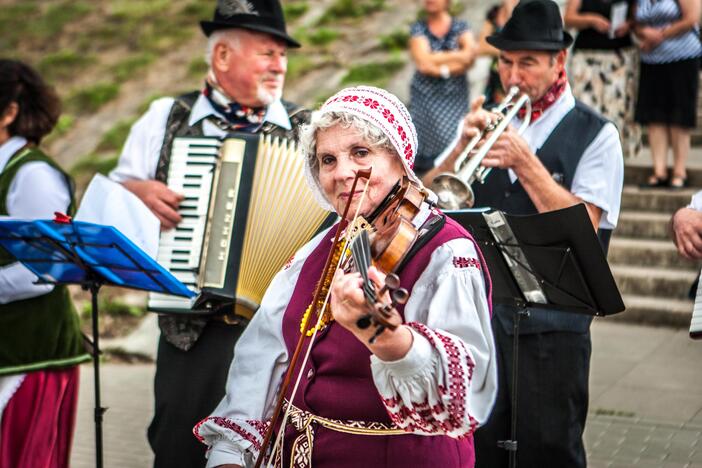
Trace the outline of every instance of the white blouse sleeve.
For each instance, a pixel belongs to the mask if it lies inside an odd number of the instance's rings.
[[[317,244],[323,232],[297,252],[291,261],[274,277],[263,298],[260,307],[235,346],[234,358],[230,367],[225,396],[211,415],[196,425],[193,431],[198,439],[209,446],[207,454],[207,468],[225,464],[238,464],[243,466],[256,457],[263,441],[280,383],[288,365],[288,357],[282,331],[282,320],[304,261]]]
[[[407,355],[400,360],[387,362],[371,355],[371,365],[375,384],[394,423],[409,432],[431,435],[443,434],[458,438],[470,435],[476,427],[486,421],[495,399],[497,384],[496,354],[490,322],[490,315],[482,267],[473,243],[467,239],[455,239],[439,247],[432,255],[430,262],[414,286],[405,309],[405,320],[413,332],[414,341]]]

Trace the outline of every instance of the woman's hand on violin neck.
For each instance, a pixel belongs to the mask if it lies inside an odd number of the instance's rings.
[[[331,307],[334,318],[338,323],[353,334],[379,358],[385,361],[396,361],[405,356],[411,347],[413,340],[412,333],[408,327],[401,325],[394,330],[386,329],[370,345],[369,341],[376,331],[374,326],[363,329],[359,328],[357,324],[358,320],[367,316],[369,308],[363,293],[363,280],[358,272],[345,273],[341,270],[337,270],[332,283],[331,292]],[[368,273],[371,280],[376,284],[384,284],[385,275],[380,272],[374,267],[370,267]],[[389,293],[385,292],[379,300],[386,303],[390,301]]]

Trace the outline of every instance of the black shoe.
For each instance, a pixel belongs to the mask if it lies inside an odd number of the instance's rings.
[[[660,188],[669,187],[669,178],[660,178],[654,175],[650,175],[647,181],[638,186],[645,189],[650,188]]]
[[[683,189],[689,187],[689,183],[687,177],[685,177],[673,176],[670,180],[669,184],[669,188],[674,190],[678,190]]]

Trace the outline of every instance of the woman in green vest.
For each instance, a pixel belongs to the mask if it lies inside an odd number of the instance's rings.
[[[78,364],[89,359],[83,345],[78,319],[66,288],[35,284],[36,276],[0,248],[0,468],[35,467],[68,467],[77,404],[79,377]],[[52,219],[55,212],[71,213],[74,205],[71,179],[37,147],[43,137],[53,129],[60,113],[60,101],[56,94],[32,68],[18,61],[0,59],[0,215],[23,219]]]

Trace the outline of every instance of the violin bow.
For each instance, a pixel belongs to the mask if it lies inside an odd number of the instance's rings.
[[[291,359],[283,381],[280,387],[276,405],[255,464],[255,468],[260,468],[270,442],[285,399],[285,395],[292,379],[292,375],[300,355],[305,338],[309,319],[317,306],[318,302],[321,298],[324,281],[329,272],[334,252],[334,247],[332,247],[327,257],[321,278],[316,288],[312,304],[312,311],[304,318],[301,328],[302,330]],[[363,191],[353,220],[356,219],[363,203],[372,171],[372,167],[357,171],[350,191],[352,195],[347,202],[334,238],[333,246],[337,246],[343,226],[343,222],[348,214],[358,181],[362,177],[368,179]],[[291,402],[293,401],[299,385],[302,371],[308,360],[319,327],[315,327],[315,331],[311,337],[301,368],[291,395]],[[290,413],[290,405],[288,405],[275,443],[267,466],[270,467],[277,447],[284,437],[285,425]],[[331,290],[330,286],[321,309],[317,313],[317,326],[319,324],[329,300]],[[347,249],[345,245],[338,263],[336,267],[337,269],[343,260],[343,252]],[[348,245],[348,231],[345,237],[345,241]],[[351,226],[350,222],[347,226]]]

